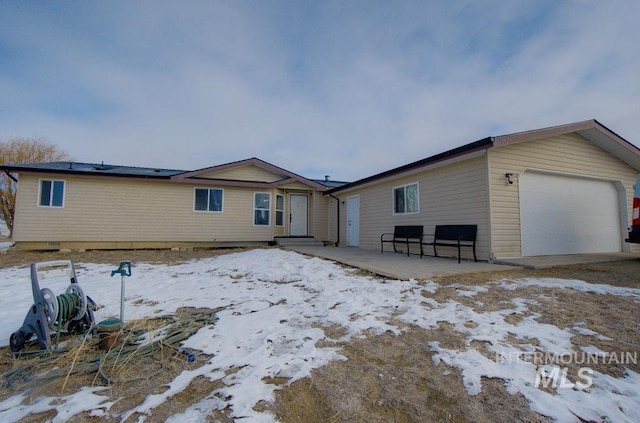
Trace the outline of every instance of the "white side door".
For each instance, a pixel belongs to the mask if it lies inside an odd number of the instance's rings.
[[[359,246],[359,196],[353,196],[347,198],[347,244],[350,246]]]
[[[290,236],[308,236],[308,196],[304,195],[290,194]]]

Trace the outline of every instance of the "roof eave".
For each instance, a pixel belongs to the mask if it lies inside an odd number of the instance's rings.
[[[254,188],[263,189],[278,188],[288,184],[299,182],[293,178],[287,178],[280,180],[269,182],[238,180],[224,179],[202,178],[188,178],[186,179],[175,179],[171,182],[186,184],[204,186],[229,187],[233,187]]]
[[[33,168],[33,167],[16,166],[8,165],[10,166],[0,165],[0,170],[7,172],[22,173],[53,174],[81,176],[110,177],[142,179],[151,179],[170,180],[173,175],[134,174],[107,172],[93,172],[76,170]]]
[[[512,134],[494,137],[494,146],[496,147],[509,145],[533,140],[558,136],[570,133],[576,133],[582,136],[588,140],[636,169],[640,170],[640,149],[628,141],[594,119],[590,120]]]
[[[330,189],[325,192],[327,194],[332,194],[337,192],[349,190],[356,187],[381,181],[397,175],[408,173],[414,170],[427,167],[457,159],[461,159],[466,156],[470,156],[479,151],[487,150],[493,146],[493,137],[488,137],[469,144],[414,162],[365,178],[353,182],[339,187]]]
[[[176,175],[170,179],[175,182],[190,183],[196,182],[200,183],[206,180],[204,178],[198,179],[198,176],[232,168],[253,165],[265,170],[286,176],[286,179],[270,182],[240,181],[235,181],[212,179],[210,181],[219,181],[223,182],[229,186],[245,186],[254,187],[258,186],[271,187],[276,187],[289,183],[298,182],[309,186],[318,191],[326,191],[328,188],[323,185],[284,169],[254,157],[252,158],[197,170]]]

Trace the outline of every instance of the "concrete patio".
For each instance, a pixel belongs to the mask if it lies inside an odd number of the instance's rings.
[[[513,266],[492,264],[485,262],[477,262],[463,260],[459,265],[456,259],[425,256],[421,258],[416,255],[407,256],[401,253],[386,252],[382,254],[378,251],[361,249],[356,247],[331,247],[309,246],[289,246],[288,249],[304,254],[323,258],[368,271],[388,278],[401,280],[418,279],[428,279],[435,276],[512,269]]]
[[[515,266],[519,266],[530,269],[538,269],[558,266],[575,265],[602,262],[607,262],[625,260],[640,259],[640,253],[596,253],[592,254],[558,255],[529,257],[498,260],[495,261],[496,264],[503,264]]]
[[[415,255],[409,256],[400,253],[386,252],[382,254],[377,250],[367,250],[355,247],[331,247],[296,245],[292,245],[285,248],[304,254],[332,260],[350,266],[362,269],[388,278],[401,280],[418,279],[427,279],[438,276],[504,270],[510,270],[515,266],[533,269],[567,265],[635,259],[640,259],[640,253],[619,253],[546,256],[501,260],[495,263],[479,262],[464,260],[459,264],[456,259],[449,258],[425,256],[421,258]]]

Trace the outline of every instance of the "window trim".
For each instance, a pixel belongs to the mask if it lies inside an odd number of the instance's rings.
[[[275,226],[280,227],[284,227],[285,225],[285,206],[286,208],[285,200],[285,196],[282,194],[276,194],[275,209]],[[282,198],[282,209],[278,209],[278,197]],[[278,225],[278,212],[282,213],[282,223]]]
[[[253,226],[260,227],[271,227],[271,223],[272,193],[270,192],[254,192],[253,199],[253,212],[252,214]],[[268,195],[269,200],[269,204],[268,208],[256,208],[256,196],[259,194]],[[256,224],[256,210],[267,210],[268,214],[267,215],[267,224]]]
[[[54,179],[40,178],[38,184],[37,207],[46,208],[65,208],[66,190],[66,180],[62,179]],[[55,182],[62,182],[62,205],[53,205],[53,199],[55,190],[54,189]],[[42,196],[42,186],[44,181],[51,182],[51,191],[49,197],[49,204],[41,204]]]
[[[418,181],[400,185],[392,187],[392,216],[401,216],[419,214],[420,212],[420,197],[419,182]],[[406,192],[408,187],[416,185],[416,201],[417,211],[406,212],[408,202]],[[404,204],[405,212],[396,212],[396,190],[404,187]]]
[[[210,213],[219,214],[224,212],[224,188],[198,187],[194,187],[193,194],[193,212],[198,213]],[[209,210],[209,205],[210,191],[212,190],[216,190],[221,192],[221,210]],[[196,194],[197,190],[207,190],[207,210],[200,210],[196,209]]]

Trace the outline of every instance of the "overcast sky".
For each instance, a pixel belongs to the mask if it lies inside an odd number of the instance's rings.
[[[595,118],[637,146],[640,139],[640,0],[413,1],[45,1],[0,0],[0,138],[43,136],[79,161],[193,170],[255,156],[307,177],[354,180],[487,137]]]

